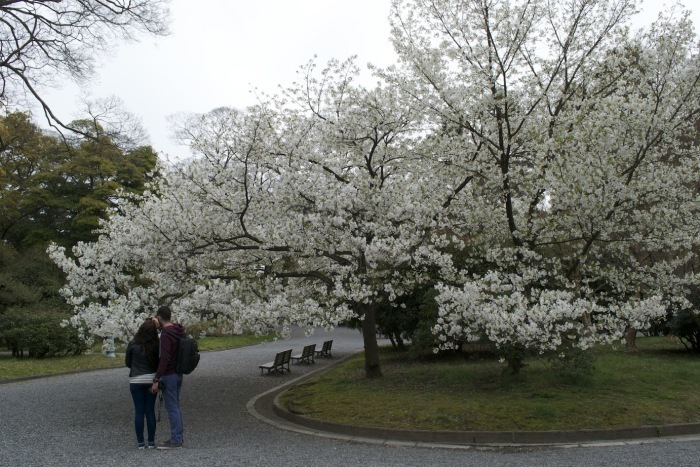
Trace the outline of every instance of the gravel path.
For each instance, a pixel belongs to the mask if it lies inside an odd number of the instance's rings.
[[[340,328],[330,333],[319,329],[311,338],[298,331],[288,340],[261,344],[234,350],[204,353],[197,371],[185,378],[182,395],[186,447],[175,451],[137,450],[132,425],[132,405],[128,389],[127,368],[122,368],[18,382],[0,385],[0,466],[137,466],[148,465],[191,466],[425,466],[437,465],[446,466],[697,466],[700,458],[700,444],[697,437],[634,443],[604,443],[596,446],[498,451],[470,449],[424,448],[351,442],[282,430],[251,416],[245,405],[256,396],[330,362],[321,358],[314,366],[292,365],[291,376],[261,376],[257,366],[271,359],[277,351],[292,348],[298,353],[304,345],[333,338],[333,361],[362,349],[362,339],[357,331]],[[163,412],[163,422],[159,425],[156,440],[161,441],[168,438],[167,416]]]

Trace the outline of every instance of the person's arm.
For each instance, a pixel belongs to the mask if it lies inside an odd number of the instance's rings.
[[[132,342],[129,342],[129,343],[126,350],[125,357],[125,363],[126,367],[131,368],[132,364]]]
[[[166,327],[161,331],[160,342],[159,362],[158,366],[151,390],[155,394],[158,390],[158,386],[160,379],[167,368],[174,350],[175,338],[170,332],[166,331]]]
[[[152,384],[151,391],[153,394],[157,394],[159,389],[159,384],[160,378],[164,372],[167,366],[168,359],[170,354],[169,347],[166,351],[167,345],[166,339],[168,339],[169,335],[163,328],[160,335],[159,350],[159,360],[154,379]]]
[[[159,364],[159,345],[153,349],[148,357],[149,364],[149,369],[153,374],[157,371]]]
[[[159,362],[155,377],[156,380],[160,380],[161,377],[166,370],[169,363],[171,359],[173,348],[173,342],[174,338],[171,333],[164,328],[161,333],[160,342],[160,351]]]

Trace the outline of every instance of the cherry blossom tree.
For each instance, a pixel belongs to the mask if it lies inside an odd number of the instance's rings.
[[[264,331],[281,325],[332,326],[352,316],[362,317],[368,377],[381,375],[377,352],[375,313],[377,303],[391,303],[426,277],[420,272],[425,264],[450,263],[435,247],[432,230],[447,190],[435,178],[441,171],[430,166],[443,163],[421,155],[420,108],[388,88],[365,89],[352,83],[358,71],[352,62],[332,63],[318,74],[311,63],[301,75],[301,81],[266,104],[243,112],[224,108],[183,120],[179,134],[199,157],[167,174],[158,186],[137,203],[127,203],[105,224],[101,240],[93,244],[77,245],[69,259],[59,248],[52,252],[69,276],[68,295],[78,311],[75,319],[95,334],[123,336],[132,330],[135,312],[146,313],[162,301],[170,301],[185,321],[207,320],[220,325],[230,322],[231,332]]]
[[[684,306],[684,288],[696,279],[691,273],[698,244],[698,150],[687,142],[700,108],[698,52],[688,15],[662,19],[635,37],[625,26],[635,9],[632,1],[395,0],[392,23],[399,65],[376,73],[379,83],[371,90],[355,84],[358,71],[352,62],[332,62],[320,72],[310,63],[293,86],[245,111],[224,108],[180,119],[178,136],[189,144],[196,157],[178,167],[159,169],[164,176],[143,197],[123,200],[94,243],[77,245],[70,253],[54,247],[51,254],[69,276],[65,294],[76,309],[75,321],[90,334],[127,336],[139,318],[164,302],[174,305],[183,322],[204,322],[236,333],[300,325],[332,327],[350,317],[362,319],[367,377],[381,376],[374,325],[378,305],[402,313],[400,297],[437,280],[439,315],[434,330],[444,349],[466,340],[488,339],[516,373],[529,353],[565,354],[600,342],[623,338],[626,329],[642,329],[671,305]]]
[[[620,338],[626,328],[642,328],[666,311],[665,303],[675,296],[682,303],[683,286],[697,278],[678,272],[696,260],[698,205],[698,149],[682,144],[698,118],[700,65],[697,45],[687,13],[660,20],[633,38],[626,26],[635,9],[634,1],[546,1],[396,0],[393,5],[394,43],[403,66],[385,74],[390,81],[430,109],[434,119],[448,129],[443,138],[455,169],[471,176],[468,187],[453,202],[453,230],[472,257],[462,268],[461,281],[440,286],[441,317],[435,328],[447,348],[459,341],[486,337],[500,347],[513,372],[519,371],[524,350],[556,351],[568,346],[586,348],[598,340]]]

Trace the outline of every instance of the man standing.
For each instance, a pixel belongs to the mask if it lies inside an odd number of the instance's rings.
[[[183,379],[182,375],[176,373],[176,361],[179,338],[185,336],[185,329],[179,324],[172,323],[172,312],[168,306],[161,306],[155,315],[161,329],[160,344],[160,361],[153,382],[152,391],[157,394],[159,382],[163,391],[164,404],[169,417],[171,435],[170,439],[156,448],[161,449],[172,449],[182,447],[184,439],[183,434],[183,424],[180,406],[180,393]]]

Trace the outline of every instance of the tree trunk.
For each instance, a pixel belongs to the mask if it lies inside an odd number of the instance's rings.
[[[406,348],[403,340],[401,336],[400,332],[395,332],[394,334],[396,342],[396,347],[401,351],[405,351]],[[392,339],[392,343],[393,341],[395,339]]]
[[[365,354],[365,372],[367,378],[377,378],[382,376],[379,362],[378,349],[378,345],[376,335],[377,330],[376,326],[375,311],[375,306],[372,304],[355,304],[356,312],[359,311],[358,315],[362,316],[362,330]]]
[[[524,364],[522,357],[517,356],[513,356],[506,359],[508,366],[507,372],[511,375],[519,375],[520,371]]]
[[[636,344],[636,340],[637,330],[629,326],[626,331],[626,335],[625,339],[626,343],[626,349],[629,351],[638,351]]]

